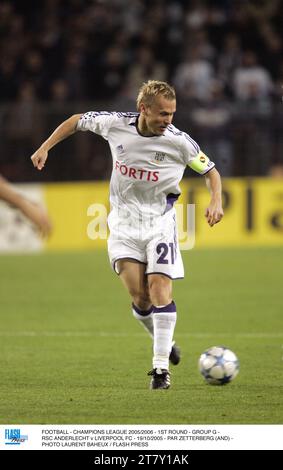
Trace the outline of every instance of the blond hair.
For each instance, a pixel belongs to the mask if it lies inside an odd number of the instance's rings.
[[[168,100],[172,100],[176,99],[175,89],[166,82],[154,80],[149,80],[140,87],[136,102],[137,108],[139,112],[141,103],[145,104],[146,106],[150,106],[157,95],[161,95]]]

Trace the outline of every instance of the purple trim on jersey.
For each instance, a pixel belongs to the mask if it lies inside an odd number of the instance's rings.
[[[171,303],[163,307],[157,308],[159,307],[153,306],[153,313],[159,313],[163,312],[170,313],[175,313],[176,311],[176,306],[173,300]]]
[[[203,173],[202,172],[202,176],[206,174],[212,170],[214,167],[215,169],[215,165],[212,161],[211,163],[213,163],[213,166]]]
[[[174,204],[178,199],[180,195],[181,194],[175,194],[171,193],[166,196],[166,205],[165,209],[164,214],[170,210],[171,210]]]
[[[185,138],[192,144],[199,154],[200,151],[200,148],[198,144],[187,134],[185,132],[183,133]]]
[[[171,124],[167,126],[167,130],[173,134],[174,135],[179,136],[183,135],[183,132],[181,131]]]
[[[85,113],[81,116],[81,118],[85,116],[86,117],[90,117],[94,118],[98,116],[108,116],[116,114],[114,113],[116,112],[100,111],[101,112],[93,111],[89,111]]]
[[[172,133],[172,134],[177,136],[184,135],[184,136],[192,145],[196,150],[199,154],[200,149],[199,145],[186,133],[177,129],[171,123],[167,128],[168,131]]]
[[[132,303],[132,307],[134,311],[140,315],[145,317],[146,316],[150,315],[153,311],[153,305],[147,310],[142,310],[137,307],[134,303]]]
[[[84,120],[86,117],[90,117],[94,118],[98,116],[111,116],[115,115],[119,118],[127,117],[129,118],[133,118],[138,116],[138,113],[134,112],[118,112],[112,111],[114,112],[104,111],[89,111],[81,115],[80,119],[84,117],[85,116]]]
[[[184,279],[184,276],[180,277],[173,277],[165,273],[161,272],[149,272],[151,273],[146,273],[144,274],[149,275],[156,274],[165,276],[172,280]]]
[[[136,117],[140,114],[136,112],[118,112],[116,113],[118,117],[127,117],[131,118]]]

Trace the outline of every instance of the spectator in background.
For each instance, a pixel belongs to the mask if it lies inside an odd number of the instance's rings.
[[[240,39],[238,35],[233,33],[229,33],[224,38],[222,51],[219,53],[218,60],[218,75],[219,79],[223,81],[226,85],[229,90],[232,83],[232,79],[234,72],[234,70],[239,68],[241,64],[242,60],[242,51],[241,46]]]
[[[209,39],[207,32],[203,29],[198,30],[193,32],[193,36],[191,32],[188,32],[187,37],[185,37],[185,44],[190,44],[190,49],[194,49],[197,48],[199,58],[212,64],[214,63],[216,56],[216,50],[212,43]]]
[[[14,179],[19,179],[24,180],[29,173],[29,169],[26,163],[25,155],[30,152],[38,138],[42,135],[42,115],[39,109],[36,88],[32,82],[26,81],[21,84],[16,101],[12,102],[4,111],[2,127],[3,131],[3,136],[0,143],[1,146],[5,146],[6,152],[1,151],[2,155],[1,157],[2,163],[5,161],[4,168],[8,169],[7,174]],[[9,170],[13,163],[17,163],[14,167],[15,174]]]
[[[67,102],[71,95],[68,82],[62,78],[57,78],[52,82],[51,87],[51,92],[50,94],[51,102],[58,103],[62,103]]]
[[[64,70],[63,75],[69,86],[70,92],[70,97],[74,100],[80,100],[85,99],[84,86],[85,80],[83,74],[84,67],[85,61],[84,53],[80,51],[76,50],[72,50],[67,53],[66,57],[66,61]]]
[[[224,92],[223,83],[218,80],[213,80],[211,84],[207,100],[195,106],[191,112],[191,122],[196,136],[202,143],[204,151],[209,155],[213,155],[214,161],[220,172],[221,176],[225,177],[232,176],[234,167],[232,142],[229,128],[232,118],[232,109],[231,104],[227,99]]]
[[[125,51],[120,46],[113,45],[106,50],[99,67],[100,82],[99,85],[99,98],[110,99],[116,96],[123,86],[127,68],[127,63]]]
[[[273,83],[269,72],[265,68],[258,64],[257,56],[254,51],[249,50],[249,51],[244,52],[241,65],[237,68],[235,70],[232,83],[234,94],[237,100],[242,101],[247,101],[251,99],[257,101],[265,100],[270,101],[273,90]]]
[[[0,99],[1,103],[14,100],[18,89],[18,69],[17,64],[15,59],[11,57],[4,57],[6,56],[0,58]]]
[[[270,23],[265,21],[259,25],[259,31],[261,36],[264,40],[263,63],[266,69],[270,72],[273,79],[278,78],[278,74],[280,67],[279,65],[282,59],[283,55],[283,41],[279,34],[273,29]]]
[[[27,82],[31,83],[39,97],[44,95],[44,91],[45,85],[49,82],[48,77],[48,72],[46,68],[45,69],[44,59],[40,51],[32,49],[27,51],[23,59],[23,62],[20,79],[20,83]]]
[[[192,31],[205,27],[207,21],[208,9],[204,2],[201,0],[193,0],[191,3],[190,1],[187,10],[185,20],[187,25]]]
[[[134,58],[132,67],[131,67],[127,76],[125,88],[125,96],[135,101],[136,91],[141,83],[145,82],[153,77],[157,80],[162,81],[166,80],[167,74],[166,64],[156,61],[153,53],[150,48],[145,46],[141,46],[137,51],[136,55]]]
[[[178,65],[175,75],[173,78],[173,82],[181,99],[183,98],[200,101],[201,102],[207,99],[209,96],[212,79],[214,78],[214,71],[212,66],[209,61],[201,57],[201,51],[197,46],[193,49],[190,49],[184,61]]]
[[[236,100],[234,128],[235,142],[235,160],[239,166],[238,173],[242,172],[248,176],[267,174],[269,169],[270,161],[271,136],[270,121],[272,95],[274,91],[274,85],[269,73],[265,68],[258,64],[257,55],[252,51],[246,51],[243,55],[242,65],[235,71],[232,84],[233,90]]]

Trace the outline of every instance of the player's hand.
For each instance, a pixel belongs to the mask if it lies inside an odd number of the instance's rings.
[[[44,209],[38,206],[37,205],[36,209],[39,213],[35,214],[34,221],[40,234],[43,238],[47,238],[50,236],[52,229],[52,224],[48,215]]]
[[[48,151],[41,148],[39,148],[31,157],[32,162],[35,168],[39,169],[37,170],[42,170],[48,157]]]
[[[52,228],[52,224],[48,215],[45,209],[37,204],[28,200],[24,200],[22,204],[22,211],[30,220],[35,226],[39,232],[42,237],[47,238],[51,234]]]
[[[206,218],[208,223],[211,227],[215,225],[216,223],[220,222],[223,216],[224,216],[224,212],[220,201],[214,201],[212,200],[210,204],[206,210],[205,215]]]

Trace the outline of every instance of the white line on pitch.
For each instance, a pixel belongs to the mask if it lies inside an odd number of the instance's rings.
[[[113,332],[101,331],[58,331],[48,331],[38,330],[36,331],[0,331],[0,337],[100,337],[121,338],[130,336],[139,337],[146,336],[146,333]],[[237,333],[230,333],[226,332],[220,333],[211,333],[198,332],[194,333],[177,333],[175,337],[180,338],[184,337],[193,338],[212,338],[216,337],[223,338],[221,337],[253,338],[257,339],[264,338],[283,338],[283,332],[269,333],[264,332],[250,333],[241,332]]]

